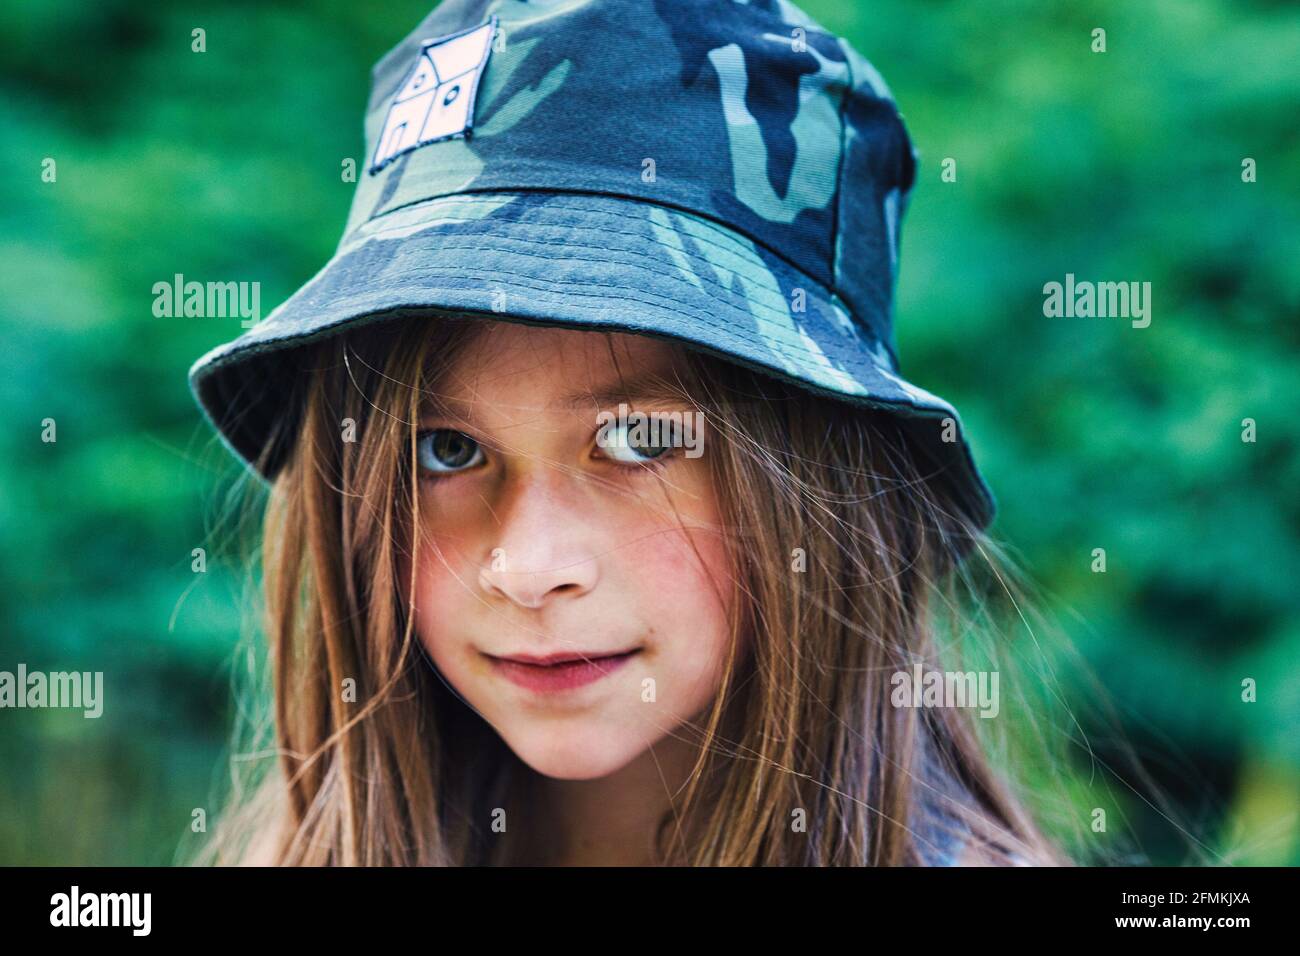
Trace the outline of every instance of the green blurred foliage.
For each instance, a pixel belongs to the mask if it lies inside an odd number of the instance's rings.
[[[808,1],[804,8],[872,60],[891,84],[921,155],[919,179],[905,222],[898,313],[904,372],[957,404],[1002,510],[994,532],[1016,550],[1108,692],[1149,770],[1217,856],[1240,862],[1300,862],[1300,496],[1300,324],[1300,144],[1298,138],[1300,8],[1285,3],[1172,0],[1151,3]],[[240,333],[239,319],[155,318],[152,285],[173,277],[261,282],[264,314],[311,276],[334,250],[352,191],[339,175],[344,158],[362,159],[361,120],[370,67],[428,11],[428,2],[171,5],[52,2],[0,6],[0,417],[0,668],[104,670],[110,705],[97,721],[57,711],[0,711],[0,863],[167,864],[225,773],[222,754],[234,715],[228,676],[247,601],[244,547],[212,535],[214,518],[241,472],[198,417],[184,374],[201,352]],[[1044,318],[1042,285],[1065,278],[1151,282],[1153,323],[1141,330],[1120,319]],[[1188,859],[1186,837],[1122,783],[1109,788],[1139,847],[1159,863]],[[1082,758],[1075,769],[1081,794],[1097,768]],[[208,573],[191,572],[193,548],[208,548]],[[1244,677],[1258,681],[1258,703],[1240,702]],[[42,419],[57,420],[58,442],[40,441]],[[43,158],[57,159],[57,183],[41,182]],[[1092,28],[1106,28],[1107,52],[1091,52]],[[207,52],[190,52],[193,28],[207,30]],[[1242,158],[1257,161],[1258,182],[1242,183]],[[1107,573],[1091,572],[1093,548],[1106,549]],[[1241,441],[1242,419],[1257,422],[1258,442]],[[940,180],[945,157],[957,159],[957,181]],[[1100,734],[1090,742],[1101,757],[1114,742]]]

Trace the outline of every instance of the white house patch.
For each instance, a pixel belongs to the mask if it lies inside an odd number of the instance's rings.
[[[475,95],[490,53],[497,23],[495,15],[484,24],[448,36],[424,41],[412,70],[390,105],[369,171],[373,174],[402,154],[432,142],[470,134],[473,122]]]

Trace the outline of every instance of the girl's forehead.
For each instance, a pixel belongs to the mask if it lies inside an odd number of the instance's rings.
[[[625,398],[666,398],[676,391],[668,383],[677,382],[681,347],[663,340],[640,335],[494,322],[432,376],[430,401],[462,410],[467,404],[524,399],[537,406],[569,410],[605,404]]]
[[[633,334],[493,322],[468,344],[445,369],[448,385],[475,383],[480,387],[497,386],[507,387],[522,377],[532,386],[552,384],[558,387],[599,383],[621,376],[655,374],[670,377],[678,365],[678,349],[664,340]]]

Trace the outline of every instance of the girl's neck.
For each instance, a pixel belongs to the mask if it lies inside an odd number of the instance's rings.
[[[541,866],[658,866],[653,837],[660,820],[682,802],[686,783],[699,751],[682,740],[667,737],[615,773],[593,780],[561,780],[534,774],[529,787],[528,834],[521,864]]]

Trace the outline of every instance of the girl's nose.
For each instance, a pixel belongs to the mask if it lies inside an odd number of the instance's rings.
[[[528,555],[512,564],[510,552],[503,550],[479,571],[479,585],[489,596],[502,597],[524,608],[539,609],[562,597],[578,597],[589,592],[593,587],[597,576],[596,561],[591,558],[553,563],[540,560],[538,555]]]
[[[599,567],[592,541],[590,515],[584,513],[581,500],[568,500],[574,489],[556,486],[562,483],[542,482],[518,489],[513,501],[502,502],[497,513],[501,521],[496,542],[492,542],[478,574],[479,587],[490,597],[502,597],[524,608],[538,609],[557,599],[580,597],[593,589],[599,577]]]

